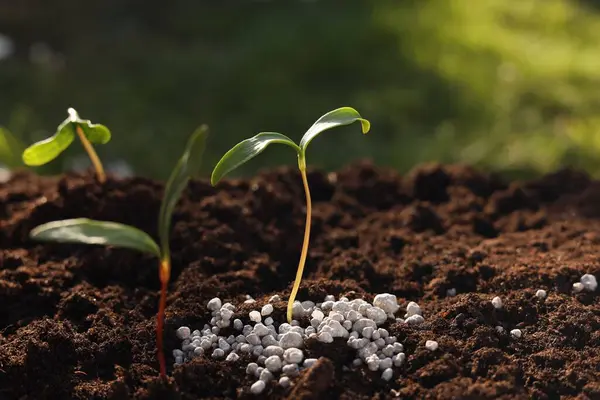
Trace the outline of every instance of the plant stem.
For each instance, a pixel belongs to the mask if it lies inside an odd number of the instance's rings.
[[[97,176],[99,183],[104,183],[106,180],[106,176],[101,162],[97,154],[92,145],[86,137],[83,131],[79,125],[76,126],[76,131],[82,144],[88,155],[96,171]]]
[[[164,352],[163,340],[164,324],[167,290],[170,272],[170,263],[169,259],[162,259],[160,265],[159,276],[161,284],[161,288],[159,304],[159,308],[157,316],[156,336],[157,352],[157,356],[159,361],[160,375],[162,378],[166,378],[166,362]]]
[[[311,204],[311,197],[306,174],[306,169],[304,157],[300,156],[299,159],[299,166],[305,191],[306,203],[306,218],[304,238],[298,267],[292,291],[288,302],[287,313],[287,318],[289,324],[292,320],[292,311],[294,302],[300,285],[307,256],[310,235],[312,207]]]

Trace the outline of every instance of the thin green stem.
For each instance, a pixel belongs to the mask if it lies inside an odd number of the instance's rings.
[[[304,238],[300,258],[292,291],[288,302],[287,313],[287,319],[290,324],[292,320],[292,315],[293,305],[297,295],[302,277],[307,255],[310,236],[311,220],[312,207],[311,204],[311,197],[306,174],[306,167],[304,157],[299,154],[299,165],[306,197],[306,218]]]

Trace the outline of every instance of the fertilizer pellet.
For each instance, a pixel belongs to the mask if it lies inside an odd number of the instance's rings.
[[[266,384],[264,381],[260,380],[259,380],[252,384],[251,389],[250,389],[252,394],[261,394],[264,390],[266,388]]]
[[[273,381],[274,376],[273,373],[268,369],[266,368],[262,370],[260,374],[260,380],[266,382],[270,382],[272,379]]]
[[[282,372],[285,376],[294,377],[298,375],[299,373],[299,368],[297,364],[287,364],[282,367]]]
[[[400,353],[393,357],[396,357],[392,359],[395,367],[400,367],[404,362],[406,358],[406,356],[404,353]]]
[[[270,371],[273,373],[279,372],[281,370],[282,364],[281,359],[278,355],[274,355],[269,357],[265,360],[265,367]]]
[[[207,305],[207,308],[212,311],[216,311],[220,309],[222,306],[222,304],[221,299],[217,298],[214,298],[210,300]]]
[[[410,325],[416,325],[420,324],[424,322],[424,318],[420,315],[416,314],[418,315],[413,315],[406,318],[404,322]]]
[[[380,359],[379,368],[380,370],[384,370],[392,367],[393,363],[392,359],[389,357],[385,357],[387,358]]]
[[[301,333],[291,331],[284,334],[279,341],[279,345],[284,349],[293,348],[291,347],[298,348],[303,348],[303,339]]]
[[[521,338],[522,334],[522,331],[519,329],[514,329],[510,331],[511,338],[512,337],[516,339],[517,339]]]
[[[393,370],[390,368],[388,368],[384,370],[381,376],[382,379],[386,381],[392,380],[391,379],[393,375]]]
[[[547,296],[547,292],[545,290],[541,289],[539,289],[538,291],[537,289],[535,296],[540,299],[545,299]]]
[[[296,348],[287,348],[283,354],[283,357],[286,362],[291,363],[298,364],[302,362],[303,358],[304,358],[303,353],[300,349]]]
[[[254,375],[256,372],[258,368],[258,364],[253,362],[252,362],[248,364],[246,368],[246,373],[249,375]]]
[[[249,313],[249,317],[251,321],[257,323],[261,321],[261,313],[255,310],[254,310]]]
[[[425,344],[425,348],[430,351],[434,351],[438,349],[438,342],[430,340],[427,340]]]
[[[589,291],[595,291],[597,288],[598,284],[595,276],[591,274],[584,274],[580,279],[580,281],[584,288]]]
[[[497,296],[490,301],[495,309],[500,309],[503,307],[503,303],[501,298]]]
[[[267,316],[271,315],[274,310],[274,308],[272,304],[266,304],[262,307],[261,311],[261,315],[263,316]]]
[[[279,380],[278,382],[281,387],[285,388],[289,387],[291,383],[290,378],[286,376],[282,376]]]
[[[413,302],[409,302],[409,304],[407,305],[405,317],[406,318],[410,317],[414,315],[421,315],[421,311],[420,307],[417,303]]]
[[[216,348],[213,352],[211,356],[213,357],[211,358],[223,358],[225,354],[224,350],[220,348]]]
[[[305,368],[309,368],[313,366],[317,361],[317,359],[315,358],[307,358],[309,359],[305,359],[303,365]]]
[[[191,333],[191,331],[189,327],[183,326],[179,328],[178,328],[176,332],[177,337],[182,340],[188,339],[190,337]]]
[[[269,334],[270,334],[270,330],[263,324],[262,323],[258,323],[254,326],[254,330],[253,331],[257,336],[262,338],[263,337]]]

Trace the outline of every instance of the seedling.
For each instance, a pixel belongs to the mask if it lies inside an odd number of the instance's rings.
[[[1,126],[0,127],[0,164],[2,164],[10,169],[18,168],[23,166],[21,155],[25,147],[18,138],[7,129]]]
[[[159,260],[159,277],[161,288],[156,330],[158,357],[161,377],[166,377],[166,366],[163,345],[163,333],[167,288],[170,276],[171,264],[169,242],[169,233],[171,225],[171,219],[174,208],[190,178],[198,169],[205,144],[207,133],[207,127],[202,125],[191,137],[188,142],[184,153],[176,165],[166,184],[163,198],[158,218],[158,231],[160,242],[160,246],[146,233],[134,227],[120,223],[94,220],[84,218],[70,219],[50,222],[39,226],[33,229],[30,234],[31,239],[43,241],[67,243],[106,245],[132,249],[155,255]]]
[[[78,136],[84,148],[88,154],[93,165],[99,182],[104,183],[107,179],[101,162],[91,143],[104,144],[111,140],[111,134],[109,130],[106,126],[98,124],[92,124],[90,120],[85,120],[81,119],[75,109],[69,107],[68,112],[69,116],[59,125],[55,134],[49,138],[35,143],[23,151],[22,158],[25,164],[29,166],[38,166],[43,165],[53,160],[71,145],[76,135]]]
[[[253,137],[240,142],[227,152],[216,165],[212,173],[211,180],[212,185],[216,185],[226,174],[243,164],[262,152],[271,144],[283,144],[293,148],[297,152],[299,170],[302,178],[306,200],[306,218],[304,238],[299,263],[294,283],[287,306],[287,319],[290,323],[292,319],[292,309],[300,284],[307,255],[310,235],[312,206],[310,193],[306,173],[306,159],[305,155],[307,146],[319,133],[338,126],[348,125],[359,120],[364,135],[370,130],[370,124],[368,120],[362,118],[355,109],[348,107],[342,107],[326,114],[319,118],[306,132],[298,145],[288,137],[282,134],[273,132],[262,132]]]

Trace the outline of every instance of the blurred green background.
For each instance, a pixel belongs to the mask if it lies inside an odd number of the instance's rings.
[[[461,162],[523,178],[570,165],[600,177],[600,1],[566,0],[453,0],[234,2],[217,5],[202,1],[106,0],[90,6],[74,0],[0,2],[0,123],[27,145],[54,132],[71,105],[85,118],[109,126],[114,139],[97,150],[107,164],[125,160],[138,175],[166,178],[190,133],[203,122],[212,128],[205,172],[236,142],[264,130],[279,131],[297,140],[321,114],[340,106],[351,105],[372,122],[372,133],[364,138],[355,125],[319,137],[310,148],[308,163],[331,170],[358,158],[371,158],[377,163],[405,171],[421,161]],[[251,174],[261,167],[296,162],[288,149],[270,150],[237,174]],[[73,165],[72,158],[85,153],[77,143],[46,172],[54,172]],[[16,161],[0,154],[8,165]]]

